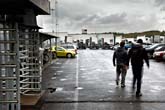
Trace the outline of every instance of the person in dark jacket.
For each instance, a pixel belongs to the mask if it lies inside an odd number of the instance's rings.
[[[125,87],[125,80],[127,69],[128,66],[126,65],[128,60],[127,57],[128,59],[127,52],[127,51],[124,46],[125,44],[125,42],[124,41],[120,42],[120,47],[117,48],[113,55],[113,65],[116,66],[116,84],[118,87],[120,79],[120,73],[121,75],[121,87]]]
[[[131,60],[132,69],[133,73],[133,79],[132,88],[135,89],[135,85],[137,81],[137,84],[136,97],[142,96],[141,91],[141,85],[143,73],[143,65],[144,61],[145,61],[149,69],[149,61],[146,50],[145,49],[144,47],[143,49],[142,43],[143,43],[142,39],[139,39],[137,42],[137,44],[133,44],[131,49],[129,50],[128,55],[128,63],[126,64],[129,64],[129,60]]]

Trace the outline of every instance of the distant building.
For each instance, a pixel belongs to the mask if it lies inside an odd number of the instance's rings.
[[[118,43],[120,43],[122,41],[123,37],[122,35],[116,35],[115,38],[115,44]]]
[[[105,33],[88,33],[86,34],[68,34],[68,42],[79,41],[85,43],[91,40],[91,42],[93,42],[97,43],[101,40],[102,41],[103,39],[103,42],[107,42],[109,44],[114,44],[114,35],[113,34]]]
[[[82,29],[82,34],[87,34],[87,29]]]
[[[141,39],[142,39],[144,43],[151,43],[151,38],[150,37],[146,37],[145,35],[141,36],[137,36],[136,40]]]

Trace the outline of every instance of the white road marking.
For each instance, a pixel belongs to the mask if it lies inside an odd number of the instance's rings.
[[[76,85],[75,94],[74,100],[77,101],[78,101],[79,91],[80,90],[76,88],[79,88],[79,55],[77,55],[77,59],[76,72],[76,82],[75,87]],[[75,103],[74,106],[74,110],[78,110],[78,103]]]
[[[59,80],[61,81],[66,81],[68,79],[63,79],[65,78],[61,79]]]

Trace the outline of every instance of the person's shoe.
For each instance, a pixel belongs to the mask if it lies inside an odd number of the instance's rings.
[[[125,86],[125,84],[121,84],[121,87],[124,88]]]
[[[142,95],[142,93],[136,93],[136,97],[141,97]]]

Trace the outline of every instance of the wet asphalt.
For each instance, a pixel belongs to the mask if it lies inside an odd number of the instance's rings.
[[[130,66],[127,72],[126,81],[126,88],[121,88],[120,86],[116,86],[115,82],[116,72],[115,68],[112,63],[112,57],[114,50],[91,50],[87,49],[85,50],[78,50],[78,54],[77,54],[76,58],[66,59],[68,58],[59,58],[57,59],[43,71],[43,75],[42,84],[44,90],[48,90],[41,110],[164,110],[165,106],[165,62],[158,62],[154,60],[150,59],[150,67],[149,70],[145,64],[144,66],[144,72],[142,86],[142,92],[143,96],[139,98],[135,98],[135,91],[131,89],[132,81],[132,70]]]

